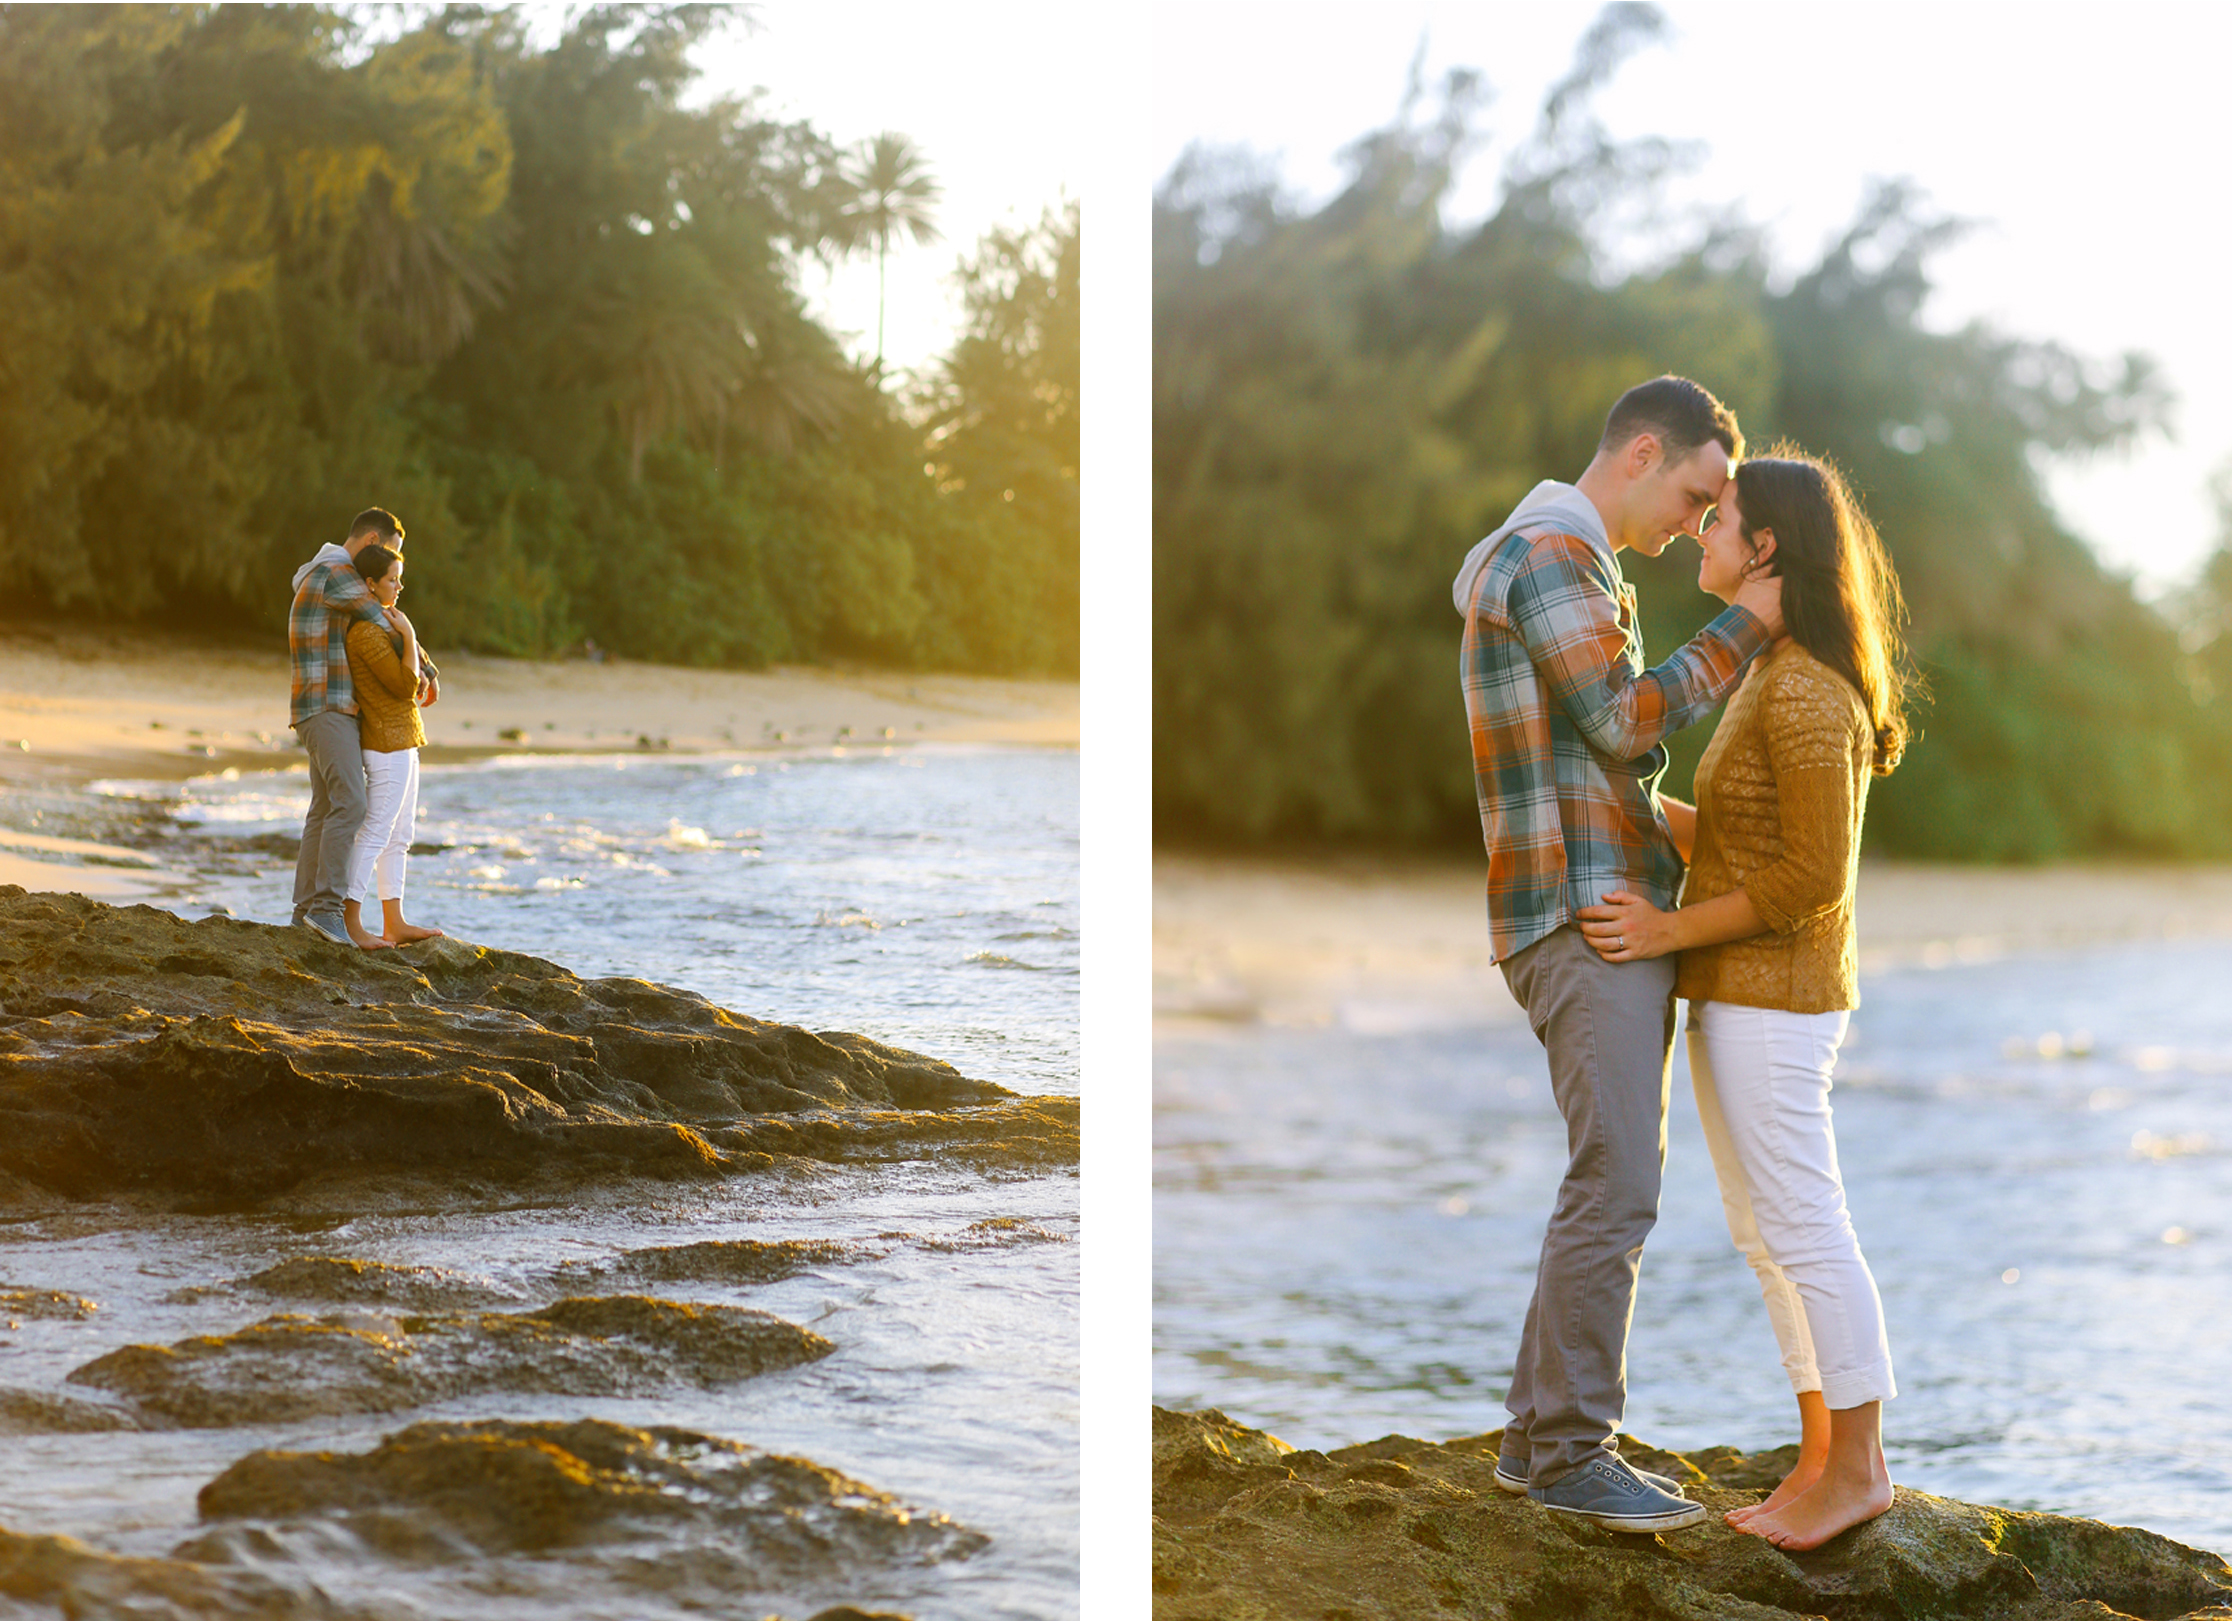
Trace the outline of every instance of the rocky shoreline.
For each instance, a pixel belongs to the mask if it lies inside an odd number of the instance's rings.
[[[2221,1558],[2148,1532],[2083,1519],[1971,1505],[1901,1488],[1891,1511],[1809,1553],[1792,1554],[1721,1524],[1717,1513],[1762,1498],[1792,1461],[1792,1449],[1747,1456],[1726,1447],[1681,1455],[1622,1438],[1624,1457],[1683,1481],[1688,1494],[1716,1512],[1701,1526],[1651,1537],[1604,1532],[1500,1492],[1492,1483],[1499,1433],[1437,1443],[1396,1436],[1327,1453],[1297,1449],[1215,1412],[1153,1412],[1154,1614],[1163,1621],[1279,1621],[1302,1616],[1355,1621],[1442,1616],[1525,1621],[1544,1616],[1642,1621],[1931,1621],[1953,1617],[1995,1621],[2232,1621],[2232,1571]]]
[[[955,1160],[996,1172],[1076,1163],[1076,1099],[1022,1096],[927,1057],[846,1032],[812,1032],[731,1012],[689,992],[626,978],[584,980],[542,959],[441,938],[373,954],[336,946],[305,930],[210,917],[190,922],[164,910],[0,888],[0,1208],[59,1200],[120,1199],[207,1212],[331,1198],[347,1182],[353,1209],[371,1197],[485,1198],[490,1188],[766,1173],[788,1162]]]
[[[726,1403],[846,1349],[837,1339],[732,1297],[920,1253],[938,1259],[1067,1240],[1019,1216],[843,1237],[697,1238],[481,1271],[371,1259],[346,1247],[366,1214],[466,1224],[503,1210],[663,1207],[661,1191],[750,1177],[811,1196],[837,1169],[898,1177],[949,1167],[992,1182],[1062,1174],[1077,1164],[1077,1099],[1025,1096],[864,1036],[770,1023],[641,979],[582,979],[553,963],[448,939],[362,954],[300,930],[0,887],[0,1217],[8,1233],[125,1230],[328,1234],[236,1271],[183,1270],[176,1287],[114,1323],[108,1295],[0,1280],[6,1335],[38,1333],[49,1372],[0,1382],[0,1432],[14,1447],[91,1448],[114,1469],[118,1446],[259,1431],[214,1455],[196,1501],[199,1523],[162,1554],[0,1526],[0,1610],[10,1614],[348,1618],[420,1614],[559,1558],[643,1613],[724,1611],[738,1593],[782,1595],[781,1612],[826,1621],[906,1621],[831,1600],[888,1590],[906,1569],[974,1559],[986,1535],[812,1459],[693,1430],[580,1416],[580,1402]],[[410,1422],[415,1409],[517,1403],[571,1415]],[[322,1439],[354,1421],[352,1451]],[[149,1319],[173,1325],[124,1344]]]

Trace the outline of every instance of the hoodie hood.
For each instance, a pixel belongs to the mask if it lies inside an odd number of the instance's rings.
[[[298,568],[293,577],[293,590],[299,593],[304,581],[315,568],[326,565],[353,566],[353,561],[345,548],[339,544],[328,543],[320,548],[310,561]]]
[[[1572,485],[1547,479],[1537,484],[1521,501],[1504,524],[1476,544],[1467,555],[1453,583],[1453,602],[1460,615],[1469,615],[1481,576],[1495,548],[1507,537],[1519,531],[1551,530],[1581,537],[1611,556],[1612,548],[1601,516],[1592,502]]]

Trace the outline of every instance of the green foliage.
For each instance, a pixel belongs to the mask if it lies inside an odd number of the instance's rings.
[[[805,313],[795,283],[801,257],[842,252],[859,202],[840,151],[811,126],[768,121],[744,101],[685,107],[690,48],[722,23],[726,7],[601,5],[576,13],[555,45],[532,47],[519,13],[456,5],[381,43],[338,8],[0,7],[0,592],[13,601],[128,619],[178,611],[273,629],[284,620],[279,580],[364,505],[390,506],[408,526],[414,615],[431,643],[545,655],[589,635],[618,652],[706,665],[845,656],[964,669],[1075,670],[1075,588],[1063,626],[1018,629],[1049,602],[1038,553],[1075,554],[1074,447],[1070,506],[1033,505],[1027,537],[1007,533],[937,477],[925,436],[957,412],[998,433],[1019,400],[957,370],[930,400],[891,400]],[[1073,264],[1067,350],[1074,426],[1075,343]]]
[[[1756,236],[1719,222],[1648,270],[1614,272],[1605,241],[1679,155],[1655,143],[1614,144],[1588,115],[1587,94],[1657,23],[1650,7],[1610,7],[1509,169],[1497,211],[1478,226],[1451,230],[1442,211],[1481,93],[1471,75],[1454,75],[1431,108],[1415,95],[1397,124],[1355,143],[1348,186],[1319,209],[1297,209],[1246,155],[1192,151],[1159,188],[1154,214],[1155,790],[1158,833],[1183,839],[1471,843],[1479,837],[1447,586],[1461,556],[1542,476],[1573,478],[1590,459],[1609,403],[1630,384],[1667,370],[1692,375],[1736,406],[1755,445],[1786,435],[1844,465],[1890,546],[1913,611],[1913,642],[1930,691],[1907,763],[1871,791],[1870,849],[1948,859],[2031,860],[2096,852],[2184,856],[2232,854],[2232,620],[2178,634],[2059,524],[2039,483],[2042,456],[2114,447],[2160,424],[2166,401],[2143,360],[2093,367],[2053,345],[1921,326],[1929,255],[1958,232],[1900,185],[1880,187],[1842,240],[1786,291],[1771,287]],[[1663,657],[1720,608],[1695,590],[1695,550],[1679,545],[1658,560],[1624,559],[1643,605],[1646,645]],[[1684,790],[1710,726],[1676,738],[1669,787]]]
[[[1080,215],[1074,199],[1027,231],[994,230],[959,274],[969,321],[930,393],[930,470],[957,521],[943,531],[925,574],[924,589],[942,633],[983,649],[991,667],[1013,670],[1076,667],[1079,629],[1080,299]],[[1005,599],[986,599],[974,583],[989,577],[1009,582]]]

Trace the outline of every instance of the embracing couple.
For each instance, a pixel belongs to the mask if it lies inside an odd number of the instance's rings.
[[[409,924],[403,914],[404,874],[416,824],[419,749],[426,741],[418,709],[439,699],[438,672],[396,601],[403,587],[403,528],[391,512],[373,507],[356,516],[344,544],[328,544],[296,572],[289,624],[292,682],[290,723],[309,758],[311,797],[298,856],[292,919],[340,944],[379,949],[437,936],[441,930]],[[376,881],[383,914],[379,933],[367,928],[361,911]]]
[[[1894,1497],[1880,1443],[1881,1404],[1896,1393],[1881,1304],[1846,1209],[1827,1100],[1836,1056],[1857,996],[1853,888],[1868,779],[1891,772],[1905,747],[1899,589],[1875,532],[1833,466],[1788,446],[1748,461],[1734,415],[1699,384],[1668,375],[1622,395],[1578,483],[1543,482],[1467,558],[1453,592],[1465,622],[1461,669],[1489,867],[1487,904],[1496,960],[1545,1052],[1571,1155],[1550,1219],[1513,1369],[1496,1478],[1504,1489],[1616,1531],[1661,1532],[1705,1519],[1673,1480],[1632,1469],[1616,1451],[1640,1256],[1658,1209],[1677,998],[1685,998],[1692,1079],[1732,1238],[1756,1273],[1800,1412],[1798,1464],[1763,1503],[1729,1512],[1728,1522],[1790,1549],[1810,1548],[1888,1509]],[[1699,586],[1727,604],[1684,648],[1648,667],[1619,552],[1657,556],[1679,536],[1700,545]],[[1726,701],[1727,707],[1696,771],[1693,805],[1659,794],[1667,738]]]

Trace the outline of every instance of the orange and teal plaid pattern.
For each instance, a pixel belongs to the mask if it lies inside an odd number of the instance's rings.
[[[1663,908],[1674,906],[1684,871],[1657,807],[1657,786],[1668,762],[1663,740],[1705,716],[1726,697],[1767,638],[1761,619],[1742,608],[1727,608],[1665,664],[1646,669],[1633,594],[1609,551],[1573,534],[1521,532],[1508,537],[1487,560],[1466,620],[1460,671],[1471,734],[1478,802],[1488,858],[1487,907],[1495,959],[1505,961],[1614,889],[1631,890]]]
[[[346,653],[346,633],[353,621],[379,617],[378,602],[355,568],[323,563],[311,569],[293,598],[288,621],[291,668],[290,726],[299,726],[327,708],[354,715],[357,707]]]

